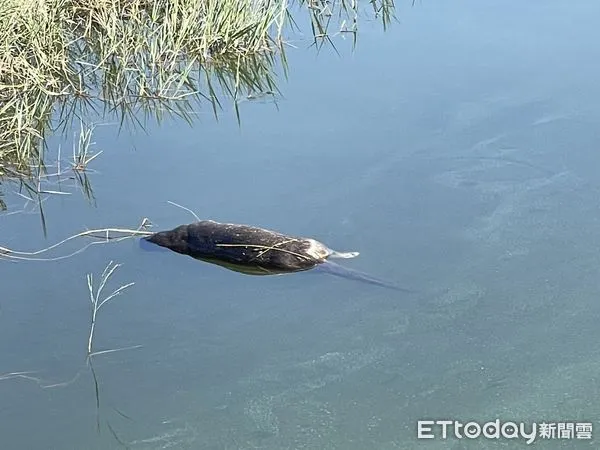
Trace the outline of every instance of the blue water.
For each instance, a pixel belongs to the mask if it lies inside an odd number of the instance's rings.
[[[93,163],[94,208],[79,194],[49,198],[44,205],[49,235],[44,239],[38,214],[17,214],[0,217],[2,247],[34,251],[87,228],[136,227],[146,216],[161,230],[194,220],[190,214],[166,202],[183,204],[203,218],[256,225],[295,235],[315,237],[338,251],[360,251],[360,257],[341,263],[419,292],[405,294],[331,276],[309,273],[272,277],[250,277],[168,252],[142,252],[135,240],[95,246],[72,258],[55,262],[0,262],[2,293],[0,299],[0,430],[3,449],[113,449],[127,447],[137,449],[437,449],[522,448],[522,440],[416,440],[418,419],[592,422],[600,428],[599,340],[600,244],[599,60],[598,2],[425,1],[399,7],[399,20],[385,34],[376,23],[363,23],[355,52],[342,43],[340,58],[327,49],[318,54],[303,40],[287,51],[291,70],[277,105],[246,101],[241,108],[241,128],[229,108],[215,121],[208,106],[193,127],[175,120],[147,129],[119,130],[115,119],[107,118],[94,130],[95,149],[105,151]],[[93,273],[95,283],[110,260],[121,264],[107,287],[107,293],[128,282],[136,283],[99,311],[94,350],[141,346],[92,358],[99,391],[97,408],[93,374],[85,359],[90,316],[86,274]],[[598,447],[581,440],[551,440],[537,444],[546,448]],[[22,197],[6,195],[12,211],[23,205]]]

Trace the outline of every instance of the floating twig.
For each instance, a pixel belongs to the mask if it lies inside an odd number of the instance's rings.
[[[65,259],[71,257],[84,251],[93,245],[104,244],[110,241],[120,241],[140,236],[148,236],[153,234],[153,232],[146,230],[152,223],[145,217],[140,225],[137,229],[113,228],[109,228],[89,230],[76,234],[46,248],[36,251],[31,252],[19,251],[0,246],[0,258],[31,261],[55,261]],[[89,243],[81,248],[67,255],[51,258],[43,258],[37,256],[55,249],[71,241],[82,237],[91,237],[103,240]],[[121,236],[113,236],[112,234],[123,235]]]
[[[92,310],[90,330],[88,340],[87,354],[90,356],[94,354],[92,351],[93,338],[96,324],[97,312],[107,303],[119,295],[128,288],[135,284],[134,281],[121,286],[115,290],[109,295],[102,299],[101,296],[102,292],[110,278],[121,265],[122,264],[115,264],[111,260],[102,273],[100,282],[98,288],[94,292],[93,279],[93,274],[87,274],[87,282]],[[99,352],[95,352],[96,355],[125,349],[120,349],[110,350]]]

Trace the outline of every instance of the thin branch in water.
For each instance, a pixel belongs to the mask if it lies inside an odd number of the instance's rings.
[[[249,244],[215,244],[216,247],[240,247],[247,248],[262,249],[264,250],[261,255],[268,251],[274,250],[277,251],[290,254],[305,260],[310,261],[317,261],[313,258],[285,249],[277,248],[277,245],[285,244],[286,243],[294,241],[292,240],[286,241],[270,246],[259,245]]]
[[[30,375],[37,372],[27,371],[21,371],[19,372],[13,372],[0,375],[0,381],[6,380],[8,379],[21,378],[33,380],[39,380]]]
[[[69,380],[62,382],[57,382],[49,384],[44,383],[42,379],[37,377],[32,376],[32,374],[38,373],[34,371],[23,371],[21,372],[14,372],[0,375],[0,381],[11,379],[22,379],[35,382],[39,387],[43,389],[47,389],[61,387],[65,387],[70,385],[74,383],[81,375],[81,371],[77,372],[73,378]]]
[[[73,161],[71,164],[73,170],[76,171],[85,172],[89,164],[103,152],[101,150],[93,155],[90,151],[90,147],[94,144],[91,140],[94,127],[85,128],[82,121],[80,127],[80,132],[77,146],[73,145]]]
[[[171,201],[168,201],[168,203],[185,210],[189,212],[195,217],[197,221],[201,221],[197,214],[192,210],[188,208]]]
[[[142,346],[144,345],[132,345],[134,346],[129,346],[120,348],[104,350],[93,352],[89,354],[89,357],[97,356],[99,355],[112,353],[129,350],[135,349],[144,347]]]
[[[33,261],[55,261],[65,259],[73,256],[82,252],[93,245],[104,244],[110,241],[120,241],[139,236],[148,236],[154,233],[147,230],[152,223],[145,217],[139,227],[135,230],[119,228],[110,228],[90,230],[73,235],[53,245],[38,251],[28,252],[18,251],[3,247],[0,247],[0,258]],[[102,239],[102,241],[91,242],[83,247],[67,255],[53,258],[42,258],[37,256],[41,254],[57,248],[71,241],[81,237],[89,237]],[[123,235],[121,236],[112,236],[111,234]]]
[[[101,297],[103,290],[111,277],[118,268],[121,267],[121,264],[116,264],[110,261],[102,273],[100,283],[97,289],[94,290],[92,273],[87,275],[87,282],[92,310],[90,329],[89,333],[87,351],[87,355],[99,354],[102,352],[92,352],[93,338],[96,324],[97,314],[101,307],[108,302],[121,294],[127,289],[135,284],[134,281],[121,286],[115,290],[105,298]],[[105,351],[106,353],[111,351]]]

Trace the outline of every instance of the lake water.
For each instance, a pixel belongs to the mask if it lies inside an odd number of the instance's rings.
[[[265,102],[244,102],[239,126],[232,111],[223,111],[217,124],[207,106],[194,128],[176,120],[144,131],[119,131],[112,118],[96,128],[93,139],[104,153],[92,162],[95,208],[80,195],[50,197],[45,204],[48,235],[44,238],[37,213],[0,216],[2,246],[23,250],[40,249],[87,228],[136,227],[145,216],[160,230],[194,220],[190,213],[166,203],[170,200],[192,209],[202,218],[251,224],[321,240],[336,250],[361,252],[360,256],[343,264],[418,291],[406,294],[312,272],[276,277],[249,277],[172,253],[142,252],[134,240],[93,247],[73,258],[55,262],[0,262],[2,285],[0,311],[0,433],[3,449],[429,449],[522,448],[525,440],[446,439],[417,440],[417,420],[493,421],[597,423],[600,416],[600,232],[600,103],[600,54],[598,26],[600,3],[594,1],[448,2],[425,0],[413,6],[399,4],[398,21],[385,34],[376,23],[363,23],[355,52],[340,42],[341,58],[328,49],[318,54],[304,40],[288,51],[290,72],[277,107]],[[90,318],[86,273],[97,279],[110,260],[123,264],[109,281],[108,292],[127,282],[136,283],[98,313],[94,350],[141,346],[92,358],[98,391],[85,357]],[[598,448],[596,443],[579,439],[537,441],[544,448]],[[13,212],[24,202],[19,196],[6,195]]]

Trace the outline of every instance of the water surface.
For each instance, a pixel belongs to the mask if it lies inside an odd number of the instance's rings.
[[[279,277],[249,277],[174,254],[141,252],[135,241],[94,247],[76,257],[53,263],[2,263],[2,295],[0,299],[0,374],[33,370],[31,377],[0,380],[0,433],[6,449],[165,449],[379,449],[520,447],[516,442],[416,440],[417,419],[552,421],[595,421],[599,416],[599,276],[600,166],[598,30],[599,4],[591,2],[420,2],[412,8],[400,4],[399,22],[384,34],[377,25],[363,26],[355,53],[316,52],[303,41],[289,51],[290,73],[277,108],[268,103],[246,102],[241,107],[242,125],[227,110],[216,124],[207,107],[194,128],[174,120],[160,127],[121,132],[110,117],[95,132],[95,142],[105,152],[94,161],[92,179],[97,206],[92,208],[82,196],[54,197],[44,203],[49,235],[45,240],[36,214],[1,216],[3,246],[33,251],[87,228],[115,226],[135,227],[146,216],[161,230],[194,220],[168,200],[190,207],[203,218],[251,224],[318,239],[340,251],[361,251],[360,257],[342,263],[420,292],[408,295],[313,272]],[[99,387],[98,408],[94,380],[85,360],[90,310],[85,274],[99,275],[110,260],[123,264],[109,285],[136,284],[100,311],[94,343],[96,350],[142,345],[136,349],[94,357],[93,364]],[[593,447],[594,443],[556,440],[540,444],[547,448]],[[7,203],[16,209],[23,199],[8,195]]]

